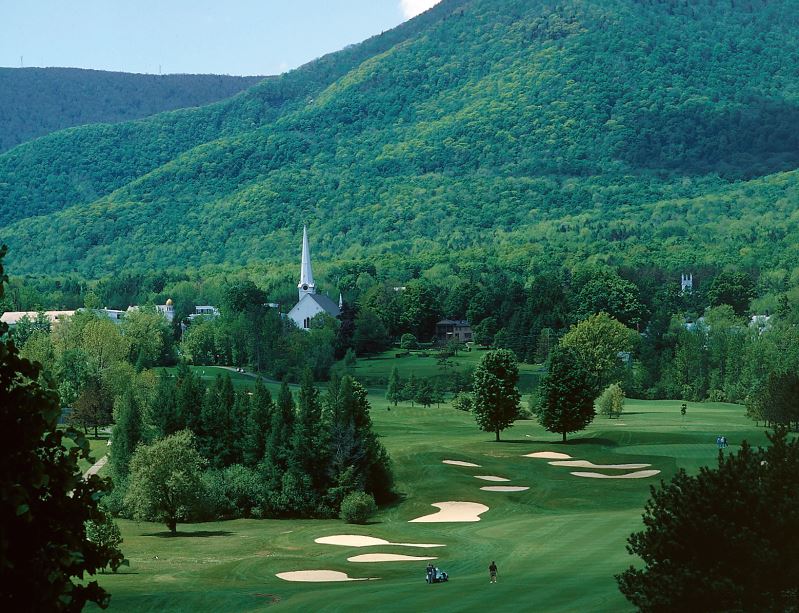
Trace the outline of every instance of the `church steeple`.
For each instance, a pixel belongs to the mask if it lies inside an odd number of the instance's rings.
[[[313,278],[307,232],[307,227],[303,227],[303,238],[302,249],[300,282],[298,284],[298,291],[300,301],[307,294],[316,294],[316,287]]]

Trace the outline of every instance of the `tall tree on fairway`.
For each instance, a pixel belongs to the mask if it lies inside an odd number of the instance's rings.
[[[512,351],[502,349],[489,352],[483,356],[474,373],[474,404],[473,411],[478,424],[483,431],[496,433],[496,441],[500,441],[500,432],[506,428],[511,427],[519,412],[520,394],[516,386],[519,378],[516,358]]]
[[[128,474],[130,461],[143,435],[143,422],[140,408],[134,392],[130,388],[118,401],[115,411],[115,423],[112,433],[112,446],[110,456],[111,468],[115,476],[115,481],[120,477],[124,477]]]
[[[718,468],[702,467],[697,475],[691,477],[681,468],[669,483],[653,487],[643,515],[644,530],[631,535],[628,540],[628,552],[643,559],[644,566],[631,567],[616,577],[621,591],[640,611],[792,611],[799,600],[799,528],[799,440],[788,440],[785,428],[769,435],[771,446],[754,450],[745,441],[737,454],[719,453]]]
[[[397,406],[398,402],[402,399],[402,384],[397,366],[392,368],[388,382],[386,396],[387,400]]]
[[[547,374],[541,382],[539,390],[540,403],[535,409],[538,420],[545,429],[551,432],[561,433],[564,443],[568,433],[583,430],[595,417],[594,400],[594,377],[586,369],[583,361],[572,348],[559,345],[552,350]]]
[[[176,533],[177,522],[189,519],[202,496],[202,484],[201,473],[207,463],[197,451],[192,433],[186,429],[175,434],[159,440],[148,446],[142,445],[137,448],[130,462],[130,480],[124,503],[135,519],[142,521],[159,521],[165,523],[172,534]]]

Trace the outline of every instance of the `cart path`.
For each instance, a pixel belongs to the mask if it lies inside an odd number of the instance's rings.
[[[84,480],[87,480],[90,476],[95,475],[103,468],[108,461],[108,455],[105,455],[97,461],[94,465],[89,468],[83,476]]]

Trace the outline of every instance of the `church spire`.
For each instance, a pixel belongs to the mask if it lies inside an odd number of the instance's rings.
[[[307,294],[316,294],[316,289],[312,271],[307,233],[307,226],[303,227],[303,236],[300,281],[298,285],[299,299],[301,300]]]

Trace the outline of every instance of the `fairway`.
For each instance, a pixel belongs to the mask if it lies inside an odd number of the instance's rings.
[[[532,421],[521,421],[503,433],[504,442],[493,443],[493,435],[478,431],[471,416],[442,405],[441,409],[400,406],[387,412],[385,399],[371,397],[373,421],[394,461],[401,501],[381,511],[369,526],[352,526],[336,520],[241,520],[178,526],[179,537],[169,538],[163,525],[119,520],[124,539],[123,550],[131,565],[119,573],[100,576],[100,583],[112,593],[111,611],[255,611],[270,608],[289,611],[523,611],[631,611],[612,578],[633,561],[624,549],[627,536],[641,526],[641,514],[652,483],[670,478],[680,466],[692,471],[717,459],[716,434],[726,434],[733,452],[743,438],[763,444],[765,435],[744,417],[743,407],[726,404],[690,404],[685,418],[680,417],[678,401],[627,401],[626,413],[618,420],[598,417],[591,426],[564,445]],[[539,451],[559,452],[595,464],[650,464],[662,473],[652,479],[584,479],[572,475],[570,466],[550,465],[551,459],[522,456]],[[460,523],[408,523],[413,519],[437,512],[432,504],[449,501],[473,502],[489,508],[475,521]],[[324,569],[371,581],[305,583],[280,580],[275,574]],[[449,583],[426,585],[424,561],[396,561],[396,556],[435,557],[434,564],[450,574]],[[359,548],[314,541],[334,535],[363,535],[391,542]],[[503,477],[506,485],[530,487],[518,492],[483,491],[478,475]],[[367,554],[394,554],[390,562],[346,561]],[[495,559],[499,568],[499,583],[489,584],[487,566]],[[478,464],[480,468],[442,463],[444,459]],[[443,544],[437,548],[410,547],[414,544]],[[617,474],[625,470],[578,469]]]

